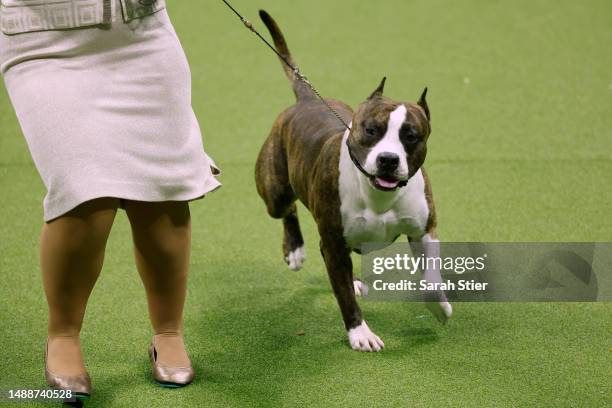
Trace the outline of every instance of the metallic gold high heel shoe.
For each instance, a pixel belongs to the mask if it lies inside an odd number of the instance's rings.
[[[54,389],[71,390],[75,395],[78,400],[84,400],[89,398],[91,394],[92,388],[90,376],[86,371],[84,374],[73,376],[63,375],[51,372],[48,367],[48,339],[45,348],[45,378],[48,385]]]
[[[157,360],[157,352],[155,348],[154,338],[149,348],[149,354],[152,366],[152,373],[155,380],[160,386],[168,388],[176,388],[185,386],[192,382],[195,375],[195,371],[191,365],[184,367],[171,367],[160,364]]]

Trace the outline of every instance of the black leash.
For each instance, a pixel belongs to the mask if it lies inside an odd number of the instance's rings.
[[[294,66],[283,56],[277,51],[275,47],[268,42],[255,28],[251,22],[244,17],[226,0],[222,0],[233,12],[241,20],[243,24],[266,44],[293,72],[296,78],[308,86],[312,91],[343,125],[347,130],[351,130],[349,126],[340,116],[319,93],[309,81],[306,76],[301,73],[298,67]]]

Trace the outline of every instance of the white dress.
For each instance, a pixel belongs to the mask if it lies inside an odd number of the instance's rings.
[[[199,126],[191,106],[191,77],[186,57],[165,9],[125,24],[120,18],[105,26],[84,27],[75,29],[29,32],[12,35],[0,33],[0,71],[35,163],[48,191],[44,201],[44,217],[46,221],[59,217],[84,202],[101,197],[112,197],[142,201],[185,201],[199,198],[221,186],[214,176],[219,171],[204,150]]]

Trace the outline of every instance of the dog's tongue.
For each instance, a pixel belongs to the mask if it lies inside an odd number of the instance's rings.
[[[397,181],[391,181],[376,177],[376,181],[381,187],[388,188],[396,188],[399,182]]]

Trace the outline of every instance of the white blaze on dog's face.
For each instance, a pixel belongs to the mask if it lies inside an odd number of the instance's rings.
[[[363,167],[369,174],[376,175],[382,175],[387,174],[397,180],[407,180],[409,171],[408,158],[408,153],[400,139],[400,131],[406,119],[407,109],[405,105],[401,104],[390,113],[385,132],[383,136],[368,153]],[[387,188],[395,188],[398,181],[391,181],[378,177],[376,182]],[[365,129],[365,132],[371,133],[371,129]]]
[[[430,132],[429,117],[429,110],[425,100],[426,90],[417,103],[403,102],[396,102],[384,97],[382,93],[385,79],[368,100],[359,106],[353,117],[353,124],[349,139],[349,144],[354,158],[367,174],[368,179],[373,187],[385,191],[392,191],[403,185],[409,178],[417,172],[424,162],[426,154],[426,143]]]

